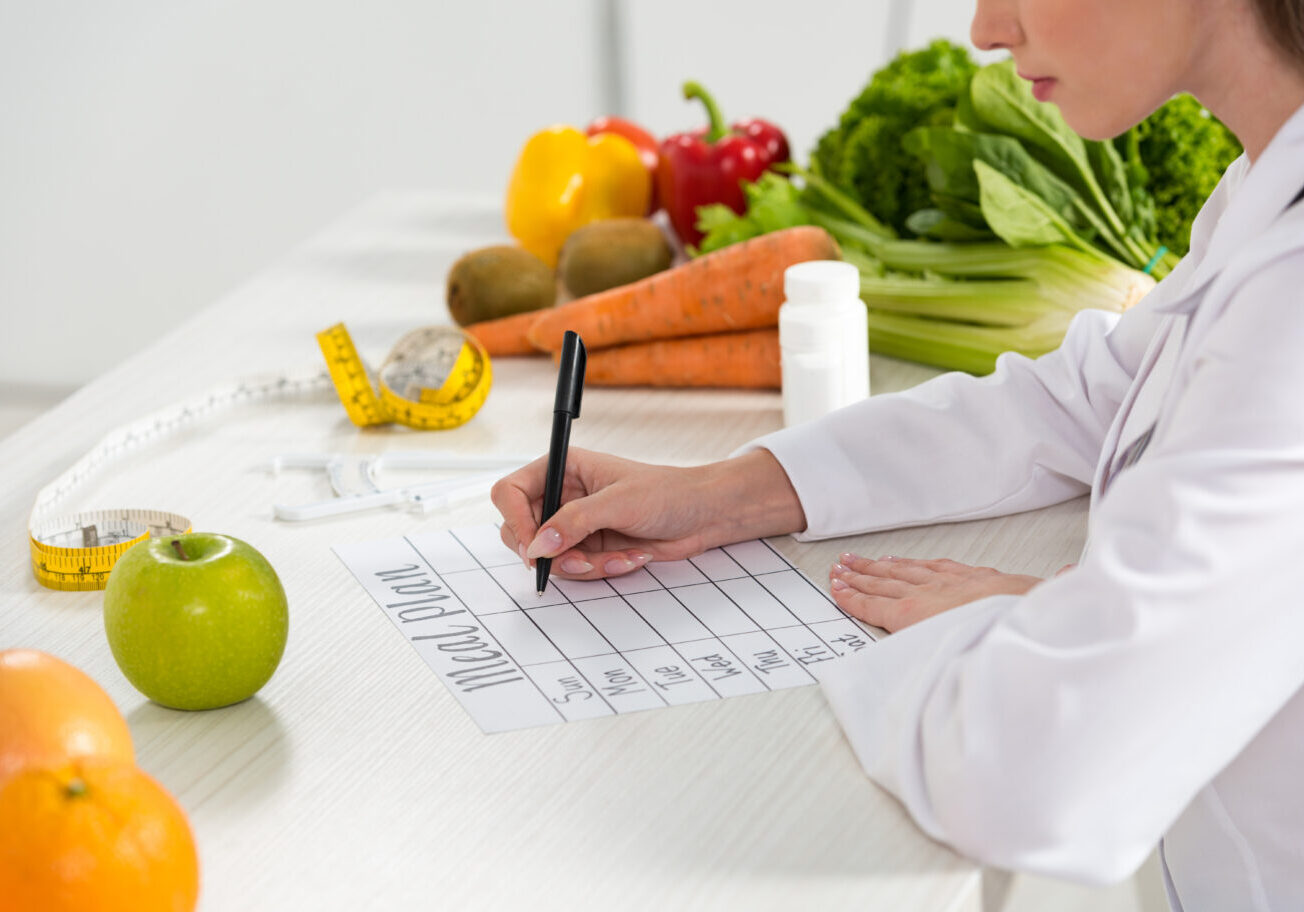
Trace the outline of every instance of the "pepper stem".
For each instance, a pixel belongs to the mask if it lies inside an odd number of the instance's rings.
[[[729,131],[722,114],[715,100],[698,82],[688,81],[683,84],[683,95],[686,100],[698,99],[705,105],[709,119],[710,127],[704,139],[709,143],[715,143],[725,136]]]

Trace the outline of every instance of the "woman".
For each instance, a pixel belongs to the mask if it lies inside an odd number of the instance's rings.
[[[979,0],[971,37],[981,49],[1007,49],[1039,99],[1057,104],[1071,127],[1091,139],[1118,135],[1178,92],[1191,92],[1238,135],[1246,154],[1231,166],[1193,226],[1190,254],[1142,303],[1117,320],[1093,311],[1078,316],[1059,350],[1035,361],[1007,355],[986,379],[950,373],[903,393],[869,399],[812,424],[763,437],[726,462],[688,469],[654,467],[572,450],[562,510],[538,529],[544,468],[537,463],[501,481],[494,492],[505,542],[529,560],[547,555],[564,577],[590,578],[627,572],[651,559],[677,559],[729,541],[790,532],[814,538],[1027,511],[1091,491],[1088,544],[1078,564],[1045,581],[942,561],[842,557],[830,572],[833,597],[850,614],[900,633],[834,664],[821,683],[868,775],[897,796],[927,833],[988,864],[1096,882],[1119,880],[1137,868],[1158,840],[1171,906],[1182,911],[1304,908],[1304,657],[1304,204],[1290,205],[1304,184],[1304,0]]]

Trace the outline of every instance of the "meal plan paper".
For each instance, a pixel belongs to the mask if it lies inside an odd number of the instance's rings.
[[[534,572],[501,543],[497,526],[489,524],[335,547],[336,554],[477,723],[489,733],[813,684],[810,666],[866,647],[874,638],[771,546],[760,540],[714,549],[689,560],[654,562],[633,573],[604,580],[579,582],[552,578],[543,596],[537,595]]]

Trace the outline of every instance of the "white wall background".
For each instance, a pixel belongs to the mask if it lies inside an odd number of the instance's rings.
[[[680,83],[691,77],[710,87],[730,118],[762,115],[784,126],[800,159],[889,53],[940,34],[966,40],[971,0],[551,0],[462,0],[0,0],[0,398],[37,390],[51,396],[70,391],[155,338],[373,193],[412,186],[500,195],[520,145],[531,132],[550,122],[584,123],[603,112],[632,116],[660,135],[699,124],[704,114],[680,98]]]

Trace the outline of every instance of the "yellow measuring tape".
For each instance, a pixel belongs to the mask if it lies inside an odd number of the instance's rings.
[[[85,591],[105,588],[112,566],[127,549],[151,536],[175,535],[191,531],[190,521],[181,515],[151,510],[112,510],[81,513],[36,522],[28,529],[34,573],[38,582],[49,588],[70,591]]]
[[[453,326],[433,326],[410,331],[399,340],[373,377],[362,360],[344,324],[340,323],[316,335],[337,393],[351,421],[360,427],[396,422],[420,430],[452,429],[467,422],[483,406],[493,382],[489,356],[477,340]]]

